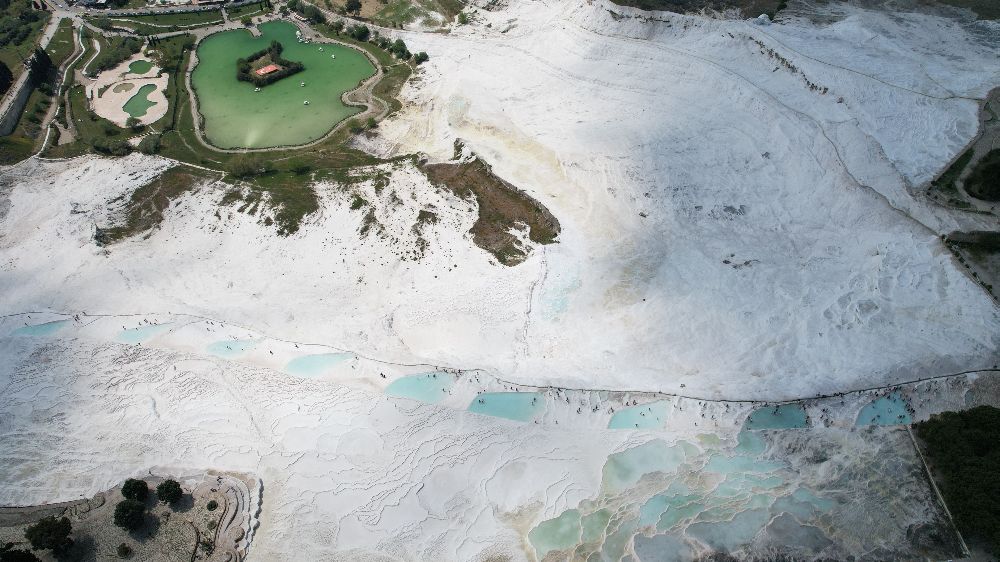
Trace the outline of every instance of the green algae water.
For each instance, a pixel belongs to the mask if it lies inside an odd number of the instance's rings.
[[[147,84],[140,87],[136,94],[131,97],[123,106],[123,110],[132,117],[138,118],[144,116],[149,108],[157,104],[146,97],[155,90],[156,86],[153,84]]]
[[[196,92],[199,110],[204,118],[204,133],[210,143],[221,148],[261,148],[303,144],[320,138],[342,120],[363,110],[343,104],[341,96],[375,73],[375,69],[363,54],[354,49],[336,44],[298,43],[295,25],[278,21],[259,25],[261,37],[253,37],[247,30],[236,30],[217,33],[204,39],[197,48],[198,62],[192,76],[192,83]],[[274,39],[283,45],[282,58],[303,63],[305,70],[263,87],[257,92],[253,84],[236,80],[236,61],[268,46]]]

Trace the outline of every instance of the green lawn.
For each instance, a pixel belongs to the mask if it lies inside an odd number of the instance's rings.
[[[157,26],[169,27],[172,26],[195,26],[221,22],[222,18],[221,11],[216,9],[205,11],[177,13],[167,13],[152,15],[134,16],[126,18],[121,18],[129,21]]]
[[[244,17],[255,16],[265,12],[264,4],[262,3],[253,3],[233,8],[227,8],[227,12],[230,20],[239,20]]]
[[[74,49],[74,43],[72,21],[68,18],[60,21],[57,29],[53,37],[48,46],[47,51],[54,64],[58,69],[72,53]]]

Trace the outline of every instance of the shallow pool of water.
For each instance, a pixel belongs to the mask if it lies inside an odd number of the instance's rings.
[[[325,353],[323,354],[313,354],[298,357],[288,362],[285,366],[285,371],[290,374],[297,376],[309,378],[319,376],[323,374],[333,367],[354,356],[349,353]]]
[[[603,468],[603,484],[608,491],[616,492],[630,487],[636,484],[643,475],[658,472],[670,472],[676,469],[685,459],[684,447],[677,445],[669,445],[659,440],[654,440],[609,456]]]
[[[667,402],[659,401],[651,403],[639,405],[623,409],[614,414],[609,423],[608,428],[613,429],[649,429],[662,428],[666,419],[668,408]]]
[[[386,388],[385,393],[392,396],[412,399],[429,403],[436,403],[446,396],[448,391],[454,382],[454,376],[448,373],[440,372],[432,372],[413,375],[402,377],[394,381]]]
[[[63,328],[69,321],[67,320],[60,320],[33,325],[24,326],[17,329],[13,332],[14,335],[27,336],[45,336],[50,335]]]
[[[170,328],[173,323],[165,323],[161,324],[153,324],[122,330],[117,337],[118,342],[133,344],[140,343]]]
[[[537,554],[539,561],[549,552],[566,549],[577,544],[581,537],[581,519],[579,511],[575,509],[569,509],[556,518],[541,522],[529,532],[528,537]]]
[[[257,345],[257,340],[223,340],[209,344],[206,348],[207,352],[218,357],[229,358],[235,357],[253,349]]]
[[[128,69],[128,73],[140,74],[144,74],[150,71],[153,66],[152,62],[142,59],[131,62]]]
[[[204,117],[204,134],[213,145],[224,148],[258,148],[302,144],[321,138],[338,122],[362,110],[342,103],[341,95],[375,73],[375,69],[364,55],[355,49],[335,44],[299,43],[295,35],[296,27],[288,22],[277,21],[259,25],[261,37],[253,37],[247,30],[235,30],[216,33],[203,40],[197,50],[199,62],[192,75],[192,82],[197,94],[198,109]],[[268,47],[271,41],[279,41],[283,47],[282,58],[304,64],[304,70],[256,90],[254,84],[237,80],[236,60]]]
[[[744,426],[748,430],[783,429],[802,428],[808,427],[806,412],[799,404],[785,404],[774,407],[766,407],[760,408],[751,413]]]
[[[144,84],[123,106],[123,110],[132,117],[137,118],[145,116],[148,109],[157,103],[149,100],[147,96],[153,92],[157,87],[153,84]]]
[[[498,393],[484,393],[477,396],[469,405],[468,410],[472,412],[520,421],[529,421],[541,412],[544,408],[542,396],[538,393],[530,392],[500,392]]]
[[[907,404],[899,393],[894,393],[888,396],[880,398],[864,407],[859,414],[856,422],[856,426],[909,424],[912,420],[910,415],[906,408]]]

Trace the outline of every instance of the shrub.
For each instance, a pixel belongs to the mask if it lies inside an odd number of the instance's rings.
[[[30,551],[22,550],[4,550],[0,549],[0,562],[40,562],[40,559]]]
[[[215,500],[211,500],[207,503],[206,507],[208,511],[214,511],[218,506],[218,502]]]
[[[359,14],[361,10],[362,6],[360,0],[347,0],[344,6],[345,12],[350,13]]]
[[[121,492],[122,496],[128,499],[136,500],[141,502],[147,499],[149,490],[148,485],[144,480],[134,479],[131,478],[126,480],[122,487]]]
[[[182,498],[183,492],[179,483],[172,479],[168,479],[157,486],[156,491],[158,499],[162,502],[173,504]]]
[[[161,136],[158,134],[151,134],[142,138],[138,146],[138,150],[144,154],[155,154],[160,151],[161,143]]]
[[[370,31],[368,27],[364,25],[358,24],[351,27],[349,31],[349,35],[354,39],[358,41],[366,41],[370,35]]]
[[[99,139],[94,141],[93,146],[96,152],[103,154],[114,156],[125,156],[131,152],[131,145],[124,140],[119,139],[115,140],[103,140]]]
[[[26,528],[24,533],[34,550],[48,549],[57,554],[65,552],[72,546],[73,541],[69,536],[72,529],[70,520],[65,517],[59,519],[49,516]]]
[[[344,29],[344,22],[338,19],[331,24],[331,28],[335,34],[339,35]]]
[[[238,178],[248,178],[257,175],[260,171],[260,165],[254,156],[246,154],[242,154],[231,161],[227,166],[229,173]]]
[[[248,16],[245,16],[240,19],[240,23],[245,27],[249,27],[252,26],[252,18]]]
[[[426,52],[421,51],[415,55],[413,59],[415,64],[420,64],[430,59]]]
[[[369,129],[373,129],[377,127],[377,123],[375,119],[372,117],[368,117],[367,121],[366,122],[366,128]]]
[[[357,120],[351,120],[348,125],[350,132],[356,134],[360,133],[364,131],[364,129],[361,125]]]
[[[142,527],[144,521],[145,507],[143,503],[134,499],[125,499],[116,505],[114,513],[114,524],[129,531],[133,531]]]
[[[117,548],[117,555],[121,558],[125,558],[129,557],[132,553],[132,549],[129,545],[125,543],[121,543]]]
[[[461,11],[458,15],[458,24],[463,25],[467,24],[469,20],[467,14]]]

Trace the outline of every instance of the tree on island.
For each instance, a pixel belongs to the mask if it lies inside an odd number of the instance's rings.
[[[25,550],[12,550],[0,548],[0,562],[40,562],[40,559],[36,555],[29,551]]]
[[[140,528],[144,524],[145,505],[140,501],[133,499],[125,499],[116,505],[114,513],[114,524],[126,530],[133,531]]]
[[[168,479],[157,486],[156,491],[158,499],[162,502],[173,504],[180,500],[183,494],[182,488],[176,480]]]
[[[144,480],[132,479],[131,478],[126,480],[122,487],[121,493],[123,497],[141,502],[145,501],[148,496],[149,490],[148,485]]]
[[[73,541],[69,536],[72,529],[70,520],[66,517],[57,519],[53,516],[49,516],[26,528],[24,533],[34,550],[48,549],[57,555],[65,552],[73,545]]]
[[[360,0],[347,0],[344,7],[346,13],[350,13],[359,14],[361,10],[362,6]]]

